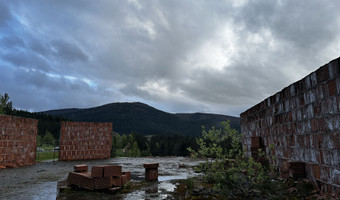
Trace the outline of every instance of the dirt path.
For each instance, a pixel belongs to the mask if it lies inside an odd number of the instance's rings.
[[[170,180],[181,179],[194,176],[196,176],[191,168],[181,168],[178,166],[192,166],[197,165],[198,161],[189,158],[179,157],[164,157],[160,158],[116,158],[103,160],[85,161],[74,161],[64,162],[60,161],[44,162],[32,166],[15,169],[8,169],[0,170],[0,199],[42,199],[46,200],[51,199],[56,199],[57,193],[57,182],[67,178],[68,172],[72,171],[75,164],[88,164],[90,170],[93,165],[114,164],[121,165],[124,171],[131,171],[132,175],[132,181],[140,181],[144,180],[144,171],[143,164],[156,162],[160,163],[159,172],[159,183],[154,186],[158,188],[154,194],[149,194],[162,199],[162,192],[167,193],[163,190],[170,190],[174,187]],[[119,199],[133,199],[139,197],[145,199],[149,198],[147,192],[143,191],[135,191],[133,194],[119,195]]]

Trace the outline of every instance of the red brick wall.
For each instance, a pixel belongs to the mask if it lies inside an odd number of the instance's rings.
[[[9,167],[18,167],[32,165],[35,163],[36,147],[36,140],[37,132],[38,120],[11,116],[4,115],[0,115],[0,166]]]
[[[241,114],[241,131],[243,135],[243,142],[249,157],[251,149],[251,137],[262,137],[267,153],[269,144],[275,144],[274,153],[277,157],[277,161],[278,167],[283,167],[287,161],[298,161],[306,163],[306,170],[307,176],[313,177],[320,182],[324,190],[338,190],[340,194],[340,57],[321,67],[301,80],[290,85],[274,95],[268,98],[251,108]]]
[[[112,134],[111,136],[112,128],[112,123],[106,123],[84,122],[61,122],[60,145],[59,160],[74,160],[101,159],[110,158],[110,155],[112,143]]]

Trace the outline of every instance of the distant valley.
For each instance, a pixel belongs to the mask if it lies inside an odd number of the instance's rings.
[[[112,103],[96,107],[80,109],[78,108],[64,109],[44,111],[45,114],[61,116],[76,121],[99,122],[113,122],[113,131],[123,134],[136,133],[144,135],[173,134],[177,134],[191,136],[200,136],[202,129],[202,125],[209,129],[213,126],[220,129],[222,121],[230,121],[231,127],[239,131],[240,131],[240,118],[225,115],[198,113],[186,113],[172,114],[154,108],[146,104],[138,102],[133,103]]]

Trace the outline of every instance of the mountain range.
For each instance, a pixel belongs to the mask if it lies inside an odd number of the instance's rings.
[[[229,121],[231,127],[239,131],[240,131],[240,118],[231,116],[215,114],[195,113],[178,113],[174,114],[165,112],[152,107],[146,104],[138,102],[134,102],[132,103],[112,103],[96,107],[78,109],[80,108],[75,108],[54,110],[44,111],[45,114],[61,116],[75,121],[98,122],[113,122],[113,131],[123,134],[136,133],[144,135],[175,134],[193,136],[200,136],[202,131],[202,126],[206,127],[206,129],[210,129],[213,126],[217,128],[222,128],[221,121]]]

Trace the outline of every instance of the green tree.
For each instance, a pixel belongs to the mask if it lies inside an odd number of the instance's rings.
[[[55,145],[55,141],[56,141],[52,134],[48,131],[46,131],[45,134],[42,139],[42,143],[48,145]]]
[[[12,105],[12,103],[13,102],[9,101],[9,97],[10,99],[9,95],[6,93],[3,95],[0,94],[0,114],[11,114],[12,110],[13,110]]]
[[[36,142],[36,146],[40,147],[42,142],[42,138],[41,135],[37,135]]]
[[[140,148],[139,150],[138,145],[136,141],[135,141],[132,146],[128,153],[128,156],[133,157],[140,157],[141,153],[140,152]]]
[[[190,148],[187,150],[195,157],[205,158],[206,162],[200,165],[201,166],[197,169],[205,173],[204,177],[206,181],[214,184],[216,188],[220,190],[223,195],[227,198],[234,198],[239,197],[246,198],[251,197],[254,193],[263,195],[265,197],[273,184],[270,184],[274,177],[274,171],[272,166],[262,165],[258,162],[256,162],[251,158],[246,158],[241,145],[241,135],[235,130],[230,127],[229,122],[223,122],[224,129],[217,130],[213,128],[207,132],[203,127],[202,137],[196,139],[199,149],[196,151]],[[225,144],[230,148],[226,149],[222,144]]]

